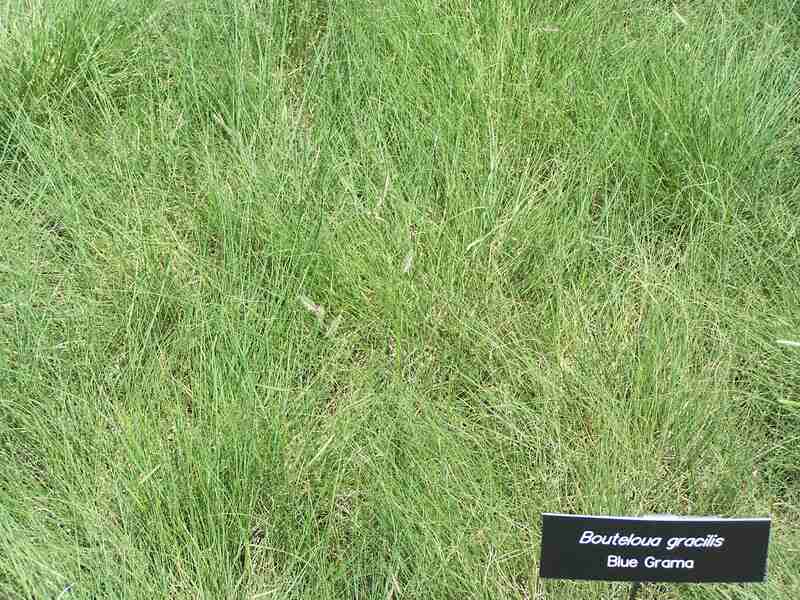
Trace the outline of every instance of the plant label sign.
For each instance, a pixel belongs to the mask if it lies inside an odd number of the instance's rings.
[[[767,518],[729,519],[710,517],[677,517],[669,515],[655,515],[642,518],[569,515],[546,513],[542,515],[542,537],[540,563],[540,577],[561,579],[648,582],[759,582],[765,579],[771,520]]]

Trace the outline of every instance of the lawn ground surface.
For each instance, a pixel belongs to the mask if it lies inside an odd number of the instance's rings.
[[[645,586],[641,599],[796,600],[800,592],[800,349],[775,340],[800,341],[800,7],[795,0],[574,0],[261,0],[7,0],[0,2],[0,599],[122,599],[619,599],[626,591],[622,584],[545,582],[537,579],[541,512],[772,516],[773,526],[767,582],[753,585]]]

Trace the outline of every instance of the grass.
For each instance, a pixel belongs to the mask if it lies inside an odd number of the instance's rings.
[[[623,585],[538,581],[539,513],[771,515],[775,523],[765,584],[646,587],[642,598],[795,599],[800,588],[800,350],[775,340],[800,340],[800,68],[800,6],[793,0],[666,2],[654,0],[483,2],[268,0],[157,2],[12,1],[0,3],[0,592],[2,598],[504,598],[531,599],[622,598]]]

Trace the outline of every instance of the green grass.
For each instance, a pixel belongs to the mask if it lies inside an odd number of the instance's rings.
[[[623,585],[538,581],[540,513],[772,515],[774,522],[766,584],[647,587],[642,598],[795,599],[800,591],[800,349],[774,342],[800,339],[800,8],[795,0],[665,1],[200,0],[156,2],[7,0],[0,13],[0,598],[420,598],[623,598]]]

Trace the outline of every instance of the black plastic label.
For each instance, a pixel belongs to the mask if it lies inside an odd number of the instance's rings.
[[[543,514],[540,565],[540,578],[586,580],[660,582],[759,582],[765,579],[771,519],[727,519],[704,517],[689,517],[655,516],[638,518]]]

